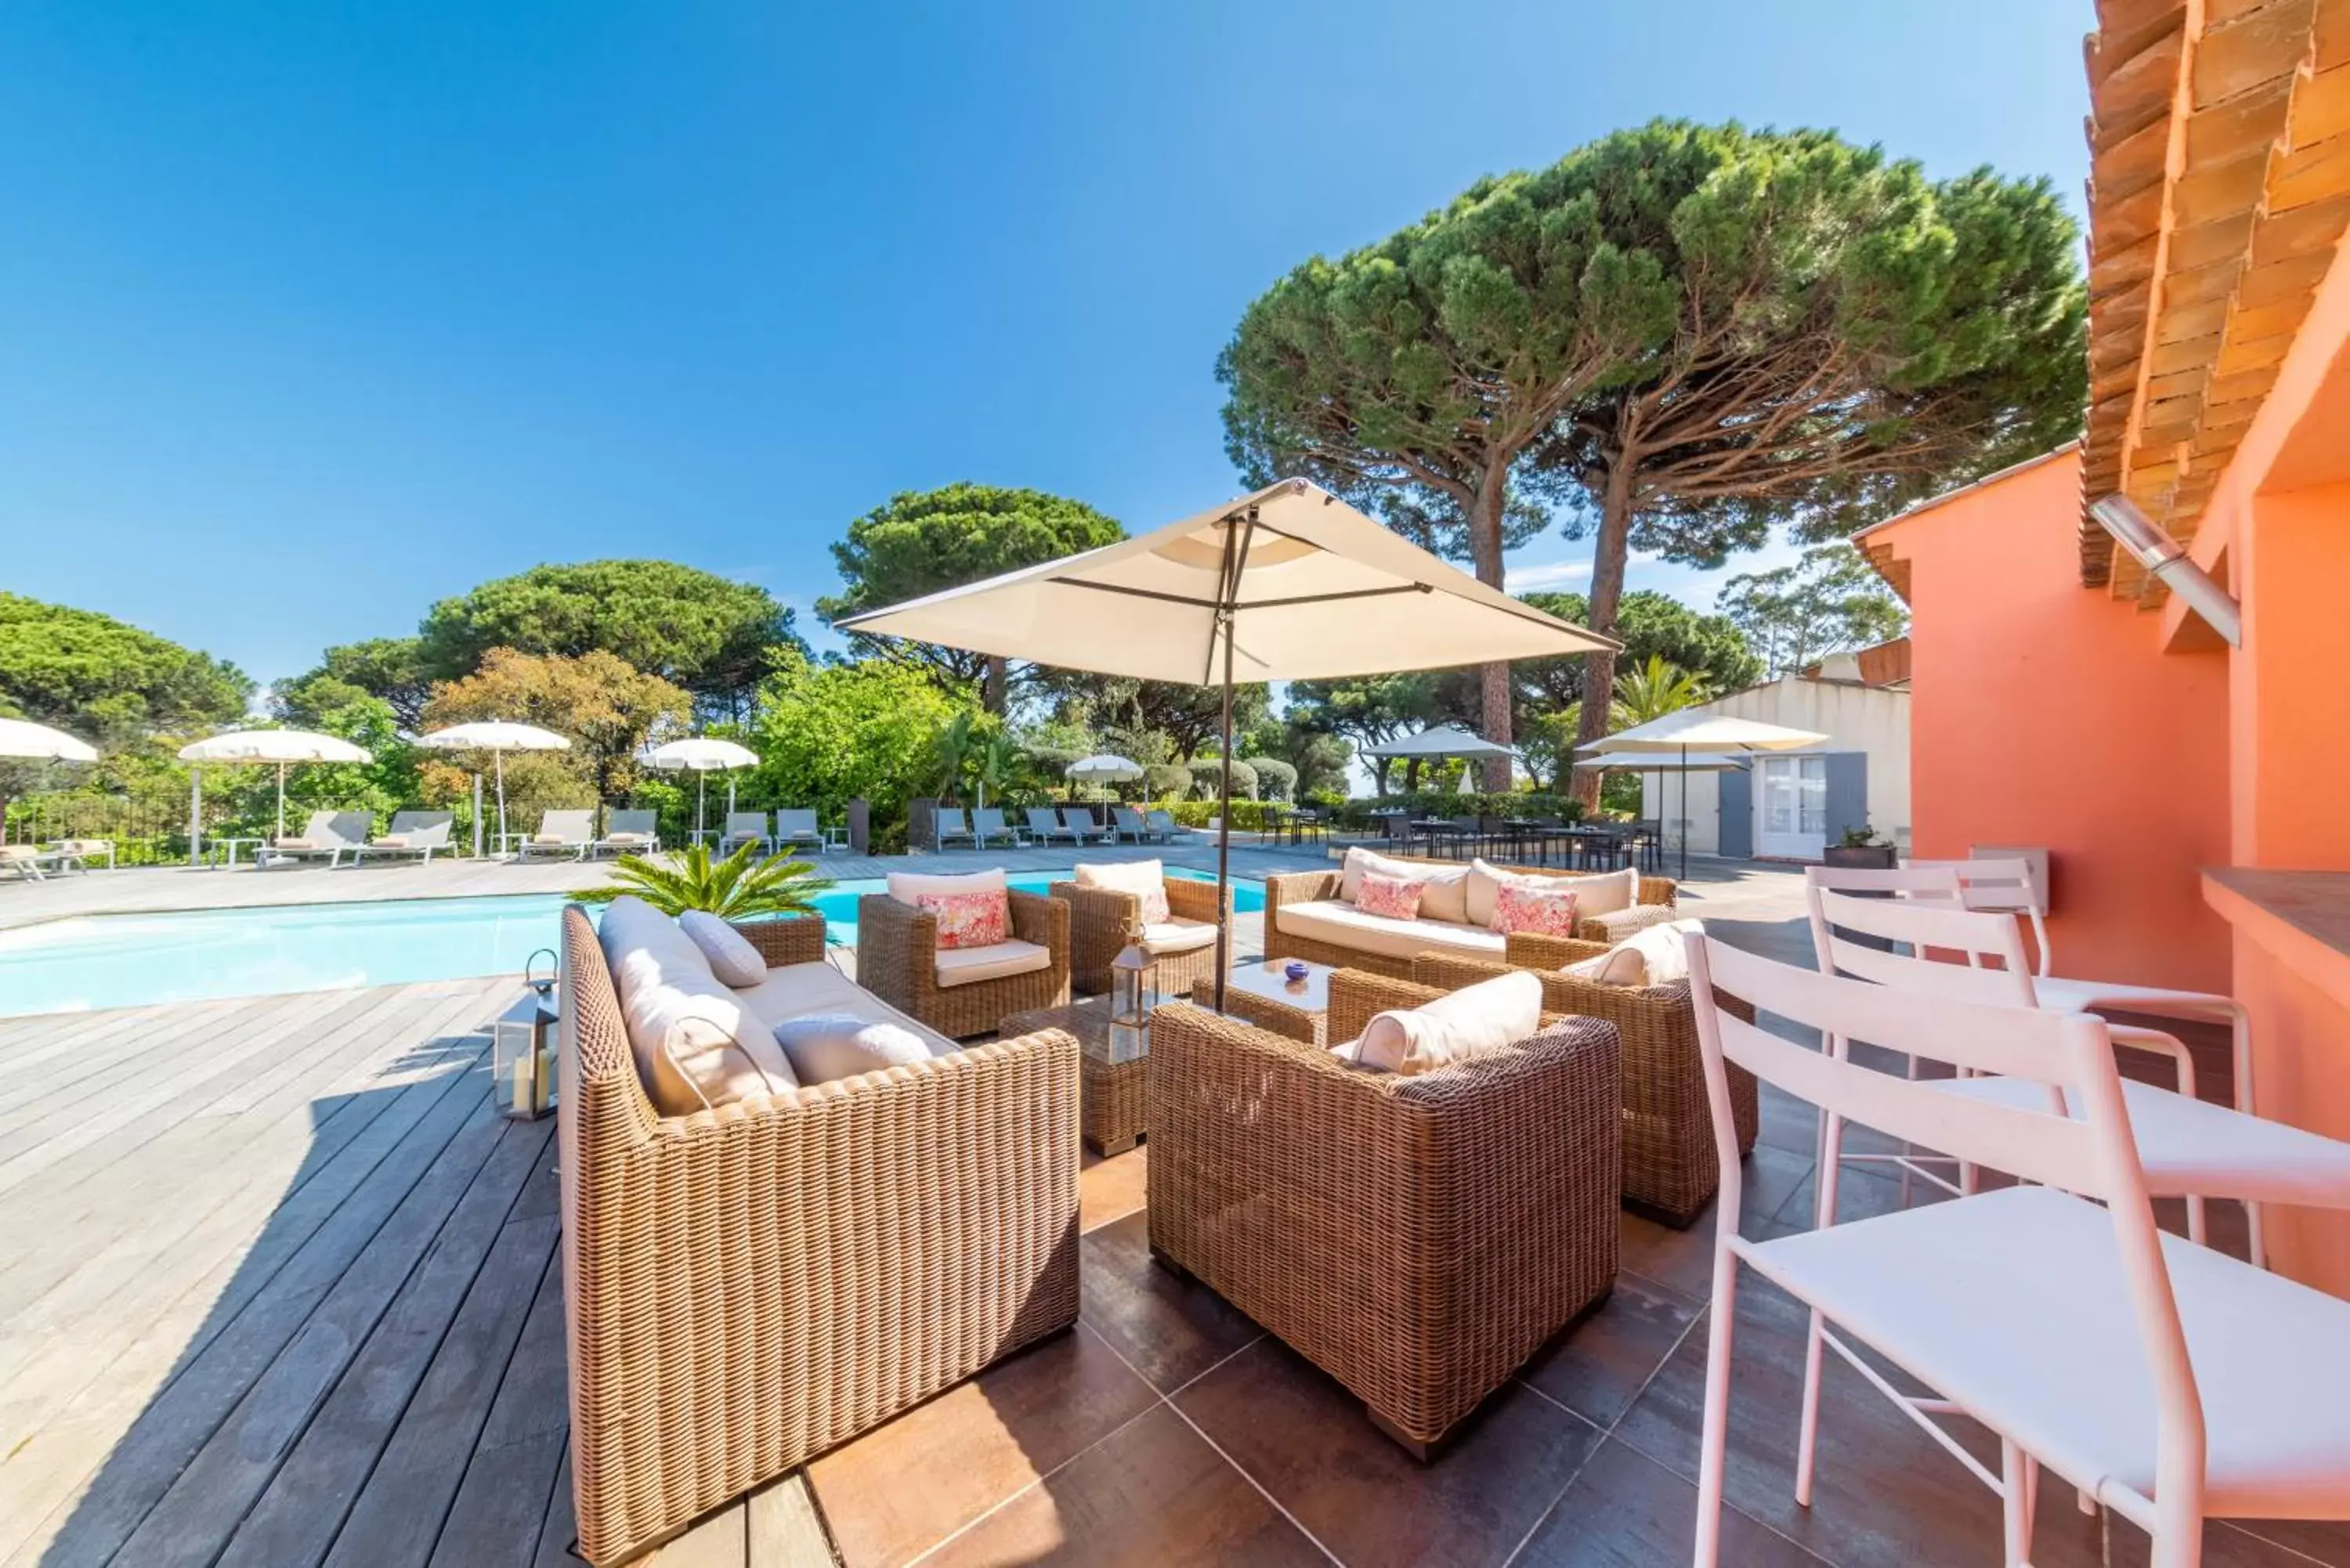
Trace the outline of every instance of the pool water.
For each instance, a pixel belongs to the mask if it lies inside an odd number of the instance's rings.
[[[0,1017],[520,973],[534,952],[556,947],[562,895],[504,895],[480,898],[390,900],[203,911],[82,917],[0,931]],[[832,942],[854,944],[857,899],[886,887],[877,879],[839,883],[816,899]],[[1235,906],[1243,912],[1263,909],[1262,883],[1234,880]],[[1012,876],[1012,887],[1039,893],[1067,873],[1042,872]],[[1168,867],[1169,876],[1213,880],[1181,867]]]

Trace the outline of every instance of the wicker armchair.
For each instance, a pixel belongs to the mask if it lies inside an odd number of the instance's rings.
[[[1546,1010],[1605,1020],[1617,1026],[1622,1040],[1623,1116],[1622,1199],[1627,1207],[1680,1229],[1691,1224],[1712,1199],[1720,1184],[1720,1166],[1688,981],[1647,988],[1602,985],[1558,971],[1563,964],[1606,953],[1607,945],[1512,933],[1505,965],[1425,953],[1413,962],[1415,981],[1450,992],[1521,968],[1539,974]],[[1728,1071],[1741,1157],[1752,1152],[1759,1129],[1758,1087],[1752,1074],[1732,1064]],[[1752,1022],[1752,1009],[1733,999],[1724,999],[1724,1008]]]
[[[1014,890],[1008,893],[1012,937],[1049,948],[1052,961],[1045,969],[954,986],[939,986],[936,978],[936,918],[884,894],[865,895],[858,901],[857,958],[858,984],[941,1033],[959,1039],[996,1031],[1003,1018],[1020,1012],[1068,1004],[1070,997],[1070,906],[1051,897]]]
[[[1410,1076],[1357,1071],[1325,1049],[1180,1003],[1156,1012],[1149,1064],[1149,1226],[1153,1252],[1163,1262],[1207,1284],[1360,1397],[1378,1427],[1421,1459],[1541,1346],[1611,1292],[1618,1267],[1619,1048],[1614,1026],[1586,1019],[1551,1021],[1523,1048]],[[1354,1038],[1375,1011],[1419,1004],[1438,992],[1353,970],[1330,979],[1330,1038]]]
[[[1139,898],[1134,894],[1058,880],[1050,885],[1050,896],[1070,906],[1071,988],[1079,994],[1101,994],[1110,990],[1110,966],[1126,943],[1128,929],[1139,922]],[[1189,995],[1195,981],[1214,976],[1215,945],[1211,943],[1187,952],[1161,955],[1156,963],[1161,989],[1167,995]],[[1220,918],[1215,883],[1169,876],[1164,884],[1171,915],[1213,923]],[[1233,893],[1227,884],[1221,911],[1228,929],[1233,907]]]
[[[563,914],[559,1138],[574,1501],[581,1555],[598,1565],[631,1557],[698,1517],[1075,1322],[1078,1305],[1078,1044],[1055,1030],[933,1060],[674,1118],[657,1117],[639,1084],[609,971],[593,929],[576,906]],[[774,965],[822,960],[823,921],[806,918],[739,927]]]
[[[1343,872],[1335,868],[1269,877],[1265,879],[1263,926],[1264,956],[1269,959],[1295,958],[1409,979],[1413,961],[1281,931],[1278,919],[1279,906],[1337,898]],[[1642,877],[1639,883],[1638,903],[1627,909],[1577,920],[1577,937],[1587,941],[1611,945],[1647,927],[1677,919],[1678,883],[1671,878]],[[1458,871],[1462,862],[1392,856],[1385,857]],[[1496,869],[1538,876],[1561,876],[1559,869],[1496,865]]]

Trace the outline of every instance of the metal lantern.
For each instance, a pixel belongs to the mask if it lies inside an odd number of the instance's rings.
[[[542,955],[553,963],[552,950],[540,950],[525,965],[525,977],[531,991],[499,1017],[493,1028],[493,1058],[496,1096],[502,1115],[511,1119],[536,1119],[552,1109],[556,1082],[558,1014],[553,971],[542,977],[528,972]]]
[[[1136,1061],[1149,1054],[1151,1017],[1161,1000],[1156,958],[1139,939],[1139,932],[1130,932],[1128,944],[1112,961],[1107,1056],[1111,1064]]]

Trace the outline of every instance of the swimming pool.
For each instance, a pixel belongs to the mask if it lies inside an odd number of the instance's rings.
[[[477,898],[391,900],[185,912],[80,917],[0,931],[0,1015],[19,1015],[359,987],[521,972],[532,952],[556,945],[562,895],[501,895]],[[839,883],[816,899],[831,941],[854,944],[857,898],[887,886],[876,879]],[[1234,879],[1235,907],[1244,912],[1263,909],[1263,884]],[[1013,887],[1040,893],[1066,872],[1035,872],[1010,877]],[[1186,868],[1170,867],[1169,876],[1213,880]]]

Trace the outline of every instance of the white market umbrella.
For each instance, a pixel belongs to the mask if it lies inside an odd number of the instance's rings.
[[[65,761],[94,763],[99,757],[95,748],[67,732],[28,721],[0,718],[0,757],[46,762]],[[0,840],[5,840],[5,813],[0,811]],[[5,806],[5,799],[0,797],[0,806]]]
[[[1543,613],[1453,567],[1308,482],[1293,478],[1127,541],[842,620],[838,629],[903,638],[989,655],[1120,676],[1222,688],[1220,756],[1231,757],[1232,697],[1234,682],[1325,679],[1574,654],[1617,646],[1610,640]],[[1230,769],[1222,771],[1218,861],[1220,898],[1229,873]],[[1216,1003],[1229,969],[1229,930],[1219,922]]]
[[[1663,792],[1663,774],[1669,774],[1715,773],[1749,770],[1752,762],[1748,756],[1720,753],[1628,753],[1591,756],[1575,761],[1573,765],[1577,770],[1612,770],[1658,774],[1660,801]],[[1684,775],[1682,792],[1681,840],[1685,875],[1687,825],[1687,788]]]
[[[1681,771],[1682,817],[1687,820],[1687,773],[1700,770],[1685,765],[1691,757],[1706,753],[1742,753],[1797,750],[1828,741],[1828,735],[1693,708],[1679,711],[1603,738],[1582,750],[1588,756],[1678,756],[1684,764]],[[1687,875],[1687,835],[1684,829],[1680,852],[1680,876]]]
[[[704,815],[706,774],[712,771],[728,772],[728,809],[731,815],[734,803],[734,783],[731,775],[734,770],[758,765],[758,755],[735,742],[712,737],[694,737],[672,742],[647,750],[639,759],[645,765],[665,771],[691,771],[697,778],[696,838],[705,831]]]
[[[1391,760],[1419,761],[1456,758],[1473,760],[1513,755],[1512,749],[1483,738],[1456,723],[1447,723],[1424,729],[1421,732],[1360,750],[1365,756]],[[1475,770],[1465,769],[1455,793],[1475,793],[1469,783]]]
[[[304,763],[366,763],[372,761],[371,752],[338,737],[297,730],[261,729],[226,732],[191,743],[178,753],[179,759],[199,764],[192,773],[191,865],[196,861],[200,848],[201,764],[206,763],[275,763],[276,768],[276,836],[284,836],[285,776],[287,765]]]
[[[569,749],[571,743],[566,737],[540,728],[501,720],[463,722],[421,735],[418,743],[434,749],[487,751],[494,755],[500,839],[506,834],[505,804],[503,784],[503,755],[509,751],[543,751]],[[483,854],[481,777],[476,768],[473,818],[473,856],[478,859]]]
[[[1131,782],[1145,777],[1145,768],[1131,760],[1113,753],[1097,753],[1072,763],[1065,771],[1065,775],[1074,783],[1084,784]]]

